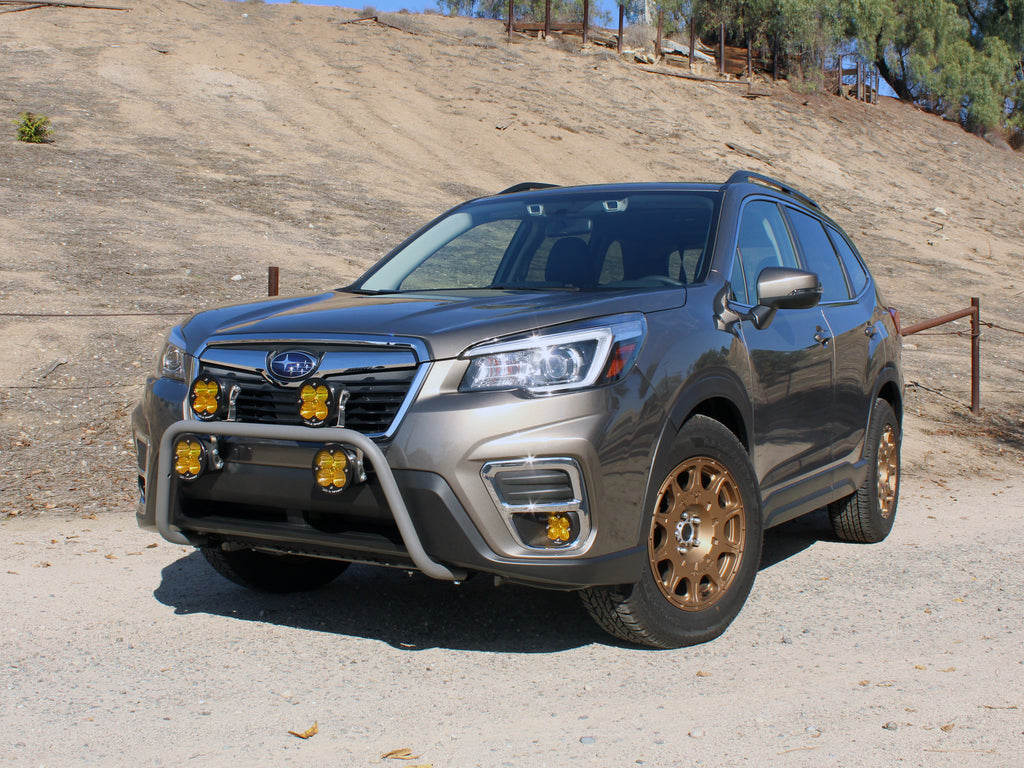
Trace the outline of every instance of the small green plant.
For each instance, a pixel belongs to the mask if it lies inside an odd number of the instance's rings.
[[[48,117],[34,114],[30,112],[25,112],[20,115],[18,120],[14,121],[18,128],[18,140],[31,143],[44,143],[52,133],[50,129],[50,121]]]

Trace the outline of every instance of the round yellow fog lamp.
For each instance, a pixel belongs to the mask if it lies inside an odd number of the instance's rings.
[[[313,465],[313,471],[317,487],[323,492],[330,494],[339,493],[349,486],[353,480],[354,457],[345,447],[338,445],[327,445],[315,454]]]
[[[207,468],[208,459],[206,447],[199,439],[193,436],[183,436],[177,440],[174,446],[174,473],[180,480],[191,481],[197,479]]]
[[[223,389],[217,380],[209,377],[200,377],[193,382],[190,395],[191,408],[196,417],[205,421],[215,419],[221,408],[222,395]]]

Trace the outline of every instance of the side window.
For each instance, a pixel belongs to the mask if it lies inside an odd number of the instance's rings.
[[[841,233],[830,227],[828,231],[834,245],[844,265],[852,287],[854,296],[859,295],[868,283],[868,274],[864,265],[847,240]]]
[[[807,264],[808,269],[818,274],[822,287],[822,303],[848,300],[850,296],[845,274],[830,240],[821,222],[814,217],[792,208],[788,208],[791,223]]]
[[[734,262],[731,283],[736,300],[747,305],[756,304],[756,279],[765,267],[799,267],[798,262],[786,228],[777,204],[769,201],[755,201],[746,205],[741,215],[737,243],[737,253]]]
[[[484,287],[490,284],[505,253],[520,224],[519,219],[503,219],[482,223],[465,231],[438,249],[406,277],[400,286],[402,290],[423,290],[427,289]]]

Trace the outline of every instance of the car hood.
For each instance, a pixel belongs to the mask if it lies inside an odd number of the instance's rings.
[[[652,312],[682,306],[686,298],[686,288],[674,287],[654,290],[590,291],[522,291],[476,290],[390,294],[363,294],[341,291],[300,298],[278,299],[205,311],[192,317],[182,328],[188,352],[195,354],[204,344],[249,339],[328,340],[333,334],[378,337],[383,341],[412,338],[422,340],[430,359],[453,358],[477,342],[554,325],[628,312]]]

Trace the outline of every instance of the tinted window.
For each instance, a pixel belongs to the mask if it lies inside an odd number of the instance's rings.
[[[848,300],[850,296],[844,272],[832,244],[819,220],[811,216],[790,208],[788,211],[795,234],[807,263],[807,268],[818,274],[823,290],[821,302],[831,302]]]
[[[745,206],[741,218],[737,242],[737,252],[731,282],[735,297],[739,302],[750,305],[756,304],[756,280],[761,271],[768,267],[799,267],[790,239],[777,204],[767,201],[754,201]]]
[[[541,191],[472,202],[439,219],[361,279],[355,286],[368,291],[400,291],[485,288],[538,290],[652,288],[685,285],[703,280],[708,270],[720,192],[667,192],[628,188],[596,189],[592,190]]]
[[[858,295],[866,286],[868,282],[868,273],[862,262],[844,236],[836,230],[829,228],[829,233],[842,261],[852,286],[854,295]]]

